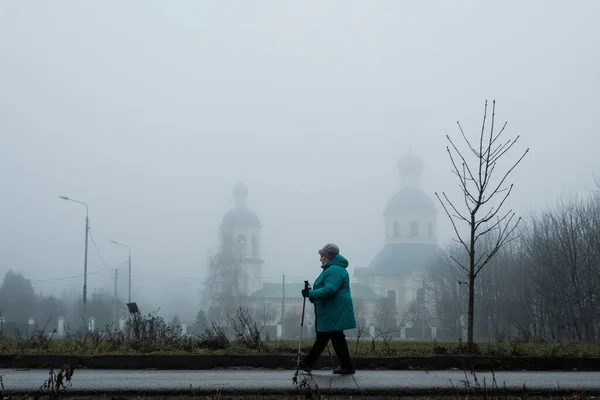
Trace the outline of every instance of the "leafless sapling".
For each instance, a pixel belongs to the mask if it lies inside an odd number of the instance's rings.
[[[465,133],[460,123],[457,123],[463,139],[467,147],[466,151],[461,151],[449,135],[445,136],[450,144],[446,147],[454,172],[459,181],[459,185],[465,208],[459,207],[449,199],[445,192],[435,193],[451,222],[456,235],[455,240],[462,245],[469,255],[469,266],[454,258],[452,259],[468,273],[468,287],[469,291],[468,306],[467,345],[470,351],[474,351],[473,332],[474,308],[474,285],[476,277],[482,269],[502,247],[517,238],[515,230],[521,218],[516,218],[512,209],[505,212],[501,210],[513,190],[513,184],[507,185],[506,181],[511,172],[518,166],[530,149],[526,149],[503,173],[498,170],[499,163],[518,142],[519,137],[506,139],[502,136],[507,125],[506,121],[499,131],[495,133],[495,99],[492,106],[491,125],[487,134],[486,131],[488,101],[485,105],[482,128],[479,137],[479,143],[474,146]],[[476,245],[478,240],[489,233],[495,235],[494,243],[491,248],[476,255]],[[468,239],[459,233],[458,223],[465,222],[469,228]]]

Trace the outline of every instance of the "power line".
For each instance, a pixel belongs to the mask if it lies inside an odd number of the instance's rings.
[[[138,272],[133,275],[134,279],[141,282],[156,282],[174,284],[178,283],[183,284],[198,284],[231,282],[227,279],[209,279],[201,277],[177,276],[170,276],[145,272]],[[56,287],[77,285],[81,282],[67,282],[69,281],[82,279],[84,275],[74,275],[72,276],[34,280],[30,280],[31,284],[36,288],[45,287]],[[106,275],[110,273],[114,272],[115,267],[123,266],[127,264],[127,260],[104,270],[89,272],[88,276]],[[264,283],[281,283],[281,277],[277,276],[268,276],[260,279],[254,279],[253,281]],[[302,283],[304,278],[296,277],[291,277],[287,283]]]
[[[49,288],[64,287],[81,285],[83,280],[79,279],[75,281],[70,280],[66,281],[50,281],[46,282],[42,281],[41,282],[33,283],[32,286],[35,289]],[[108,277],[111,271],[107,271],[104,273],[99,273],[91,279],[88,279],[88,281],[99,282]]]
[[[92,230],[90,227],[89,232],[89,234],[93,245],[95,249],[98,256],[103,264],[107,269],[112,270],[106,262],[102,256],[96,243],[94,238],[92,234]]]
[[[36,283],[53,282],[67,280],[81,278],[85,275],[81,274],[83,275],[77,275],[65,277],[56,278],[42,279],[34,280],[30,280],[31,284]],[[90,272],[89,271],[88,276],[93,275],[106,274],[110,271],[96,271],[94,272]]]

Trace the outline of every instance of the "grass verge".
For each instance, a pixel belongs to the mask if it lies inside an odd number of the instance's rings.
[[[18,339],[14,338],[0,337],[0,354],[51,354],[74,355],[118,355],[155,354],[220,354],[224,355],[243,354],[283,354],[296,355],[298,342],[291,340],[263,340],[259,347],[254,343],[249,347],[246,341],[231,341],[213,346],[205,344],[199,337],[184,338],[170,341],[131,338],[119,340],[87,338],[77,339],[55,339],[40,341],[33,338]],[[537,344],[517,342],[490,342],[477,344],[478,354],[489,356],[531,356],[566,357],[600,357],[600,344],[578,343],[549,343]],[[458,355],[466,353],[462,342],[434,342],[380,341],[361,341],[357,343],[350,341],[351,355],[355,357],[404,356]],[[303,350],[307,351],[312,344],[311,340],[304,340]]]

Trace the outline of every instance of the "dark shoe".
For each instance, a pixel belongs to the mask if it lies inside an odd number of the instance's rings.
[[[336,369],[332,372],[335,374],[344,375],[351,375],[355,374],[355,370],[352,368],[338,368],[340,369]]]

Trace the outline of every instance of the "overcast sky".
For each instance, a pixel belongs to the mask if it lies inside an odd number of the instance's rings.
[[[326,242],[336,242],[354,266],[366,266],[383,245],[383,208],[398,186],[396,162],[410,148],[425,160],[425,191],[452,191],[455,185],[445,151],[445,134],[458,138],[457,119],[472,137],[477,137],[485,99],[498,100],[498,119],[509,121],[507,134],[522,136],[516,150],[532,149],[513,177],[515,188],[509,205],[521,214],[553,204],[562,192],[584,193],[593,186],[593,173],[600,174],[598,99],[600,76],[598,1],[307,1],[36,1],[5,0],[0,3],[0,275],[11,267],[36,281],[36,288],[80,290],[80,280],[44,281],[83,274],[84,207],[57,199],[62,194],[89,203],[93,238],[109,267],[127,260],[127,251],[108,242],[115,239],[133,247],[134,293],[174,299],[173,292],[197,301],[197,288],[204,275],[208,250],[215,249],[221,216],[233,206],[232,189],[240,179],[249,187],[248,206],[257,212],[263,225],[262,239],[266,278],[278,279],[281,274],[312,280],[319,271],[316,250]],[[110,283],[110,274],[89,242],[90,289]],[[442,213],[438,214],[441,246],[451,238],[450,226]]]

